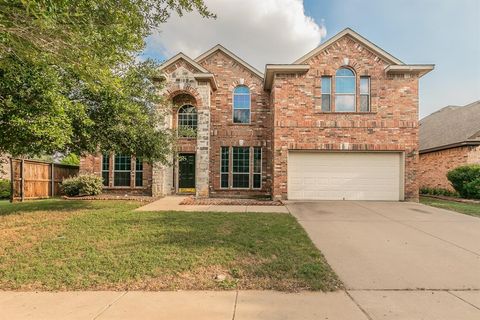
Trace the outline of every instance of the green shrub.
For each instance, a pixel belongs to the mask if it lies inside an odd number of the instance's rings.
[[[423,187],[421,188],[420,189],[420,194],[427,195],[449,196],[452,197],[458,197],[459,195],[457,192],[453,191],[443,188],[435,188]]]
[[[11,188],[11,186],[10,181],[4,179],[0,179],[0,199],[6,199],[10,198]]]
[[[480,165],[472,164],[458,167],[448,172],[447,175],[448,180],[450,181],[454,189],[459,193],[461,197],[465,198],[476,199],[480,199]]]
[[[71,178],[67,178],[62,181],[62,189],[64,193],[68,196],[76,196],[93,195],[97,195],[101,193],[103,186],[103,182],[102,178],[96,175],[90,174],[84,174]]]

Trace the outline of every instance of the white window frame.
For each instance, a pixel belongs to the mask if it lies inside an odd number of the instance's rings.
[[[227,146],[221,146],[220,149],[220,189],[230,189],[231,187],[231,183],[230,179],[231,173],[231,147]],[[222,150],[223,148],[227,148],[228,152],[228,157],[227,172],[223,172],[222,169],[223,154]],[[225,175],[223,174],[227,174],[228,179],[227,180],[227,187],[223,187],[222,184],[222,175]]]
[[[360,76],[360,81],[359,94],[360,98],[359,111],[362,112],[371,112],[371,77],[369,76]],[[362,96],[366,96],[368,97],[367,102],[368,100],[368,110],[366,111],[362,111],[361,108],[361,98]],[[362,79],[367,79],[368,81],[368,93],[362,93],[361,88],[361,83]]]
[[[251,163],[252,152],[251,147],[237,146],[232,146],[231,149],[231,154],[232,158],[231,165],[231,189],[242,190],[250,190],[251,188],[251,181],[252,167],[251,169],[252,161]],[[244,173],[242,172],[238,173],[233,171],[233,165],[234,161],[233,156],[234,152],[234,148],[245,148],[249,150],[249,154],[248,159],[249,163],[248,165],[249,169],[249,173]],[[235,187],[234,184],[234,176],[235,174],[244,175],[248,175],[248,179],[249,179],[248,183],[248,187]]]
[[[252,183],[251,183],[253,191],[254,190],[258,190],[262,189],[262,184],[263,160],[263,148],[259,146],[253,146],[255,147],[251,147],[252,151],[252,175],[251,179]],[[255,148],[261,149],[260,150],[260,172],[255,173],[255,162],[254,164],[255,158]],[[255,187],[254,184],[254,179],[255,175],[260,175],[260,187]]]
[[[333,99],[332,90],[332,76],[326,75],[325,76],[321,76],[321,95],[320,108],[322,112],[332,112],[332,97]],[[323,97],[324,95],[328,95],[329,97],[329,110],[327,111],[323,110]],[[323,89],[324,91],[323,84],[323,79],[328,79],[330,82],[330,89],[328,93],[325,92],[324,94]]]

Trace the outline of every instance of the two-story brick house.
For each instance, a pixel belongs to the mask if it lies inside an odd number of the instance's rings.
[[[81,171],[103,174],[107,191],[134,192],[159,195],[194,192],[198,197],[267,197],[303,200],[339,199],[352,200],[418,200],[417,168],[418,162],[418,79],[433,69],[433,65],[407,65],[351,30],[346,29],[291,64],[267,65],[262,73],[219,44],[195,59],[180,53],[165,62],[161,68],[164,75],[165,89],[163,93],[175,106],[167,125],[180,130],[177,153],[171,166],[142,163],[133,156],[113,155],[91,155],[81,159]],[[191,130],[197,133],[182,138],[183,132]]]

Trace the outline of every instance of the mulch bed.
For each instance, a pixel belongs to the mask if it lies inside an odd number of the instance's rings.
[[[73,197],[63,196],[63,199],[70,200],[126,200],[143,202],[147,203],[152,202],[158,199],[159,198],[149,196],[145,196],[125,195],[103,194],[102,195],[92,196],[79,196]]]
[[[183,200],[179,205],[238,205],[243,206],[241,205],[250,206],[284,206],[280,201],[267,200],[245,199],[216,198],[197,199],[193,197],[188,197]]]
[[[452,197],[436,195],[421,194],[422,197],[426,197],[433,198],[450,201],[458,202],[463,203],[467,203],[480,204],[480,200],[467,199]]]

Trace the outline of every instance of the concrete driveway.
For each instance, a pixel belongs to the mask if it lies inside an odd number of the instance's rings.
[[[344,283],[351,298],[370,319],[480,319],[480,219],[415,203],[387,202],[335,201],[323,201],[321,202],[290,202],[287,206],[292,214],[296,217]]]
[[[415,203],[397,202],[328,202],[297,202],[288,204],[289,209],[307,231],[312,240],[324,254],[331,265],[349,289],[454,289],[459,290],[480,289],[480,219]]]

